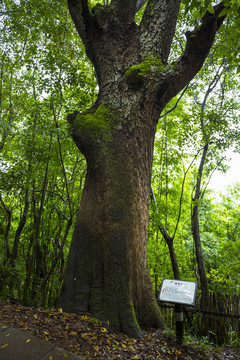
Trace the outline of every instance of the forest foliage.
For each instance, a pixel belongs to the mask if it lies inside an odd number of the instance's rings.
[[[0,227],[0,298],[29,305],[54,306],[59,295],[75,217],[79,205],[86,172],[86,164],[73,142],[66,119],[68,113],[77,109],[83,111],[92,105],[97,95],[97,83],[92,65],[87,58],[68,11],[66,1],[55,1],[3,0],[0,10]],[[240,27],[240,13],[238,1],[225,0],[224,15],[229,15],[217,36],[214,46],[199,74],[179,95],[170,102],[160,118],[156,137],[152,181],[153,196],[150,205],[148,242],[148,254],[149,266],[156,294],[159,290],[162,279],[174,277],[168,246],[163,235],[163,229],[172,237],[182,280],[199,280],[191,223],[192,209],[197,205],[199,210],[200,234],[209,289],[224,294],[238,294],[240,289],[240,232],[240,184],[235,184],[223,194],[218,194],[208,187],[209,179],[215,171],[227,172],[228,167],[225,152],[228,148],[239,153],[239,74],[240,70],[238,37],[236,33]],[[177,58],[186,41],[185,31],[193,28],[207,9],[212,12],[212,1],[206,0],[201,2],[184,0],[182,5],[171,60]],[[199,169],[205,148],[204,165],[200,174]],[[194,196],[200,177],[201,181],[198,197]],[[142,16],[140,10],[136,18]]]

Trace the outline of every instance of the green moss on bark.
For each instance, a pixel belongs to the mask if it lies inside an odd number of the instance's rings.
[[[88,132],[90,131],[95,133],[96,134],[101,134],[108,133],[111,125],[114,120],[114,115],[111,110],[103,105],[99,105],[99,106],[96,111],[90,110],[88,110],[83,113],[78,113],[75,119],[74,124],[81,132]]]
[[[141,77],[145,76],[150,73],[155,74],[159,72],[163,72],[166,71],[166,67],[165,67],[159,57],[148,57],[147,58],[143,60],[140,64],[132,66],[126,71],[125,76],[129,77],[130,76]]]

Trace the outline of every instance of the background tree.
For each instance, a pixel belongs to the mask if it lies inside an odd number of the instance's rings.
[[[79,203],[79,198],[75,196],[76,191],[81,194],[86,168],[84,158],[75,149],[74,145],[70,139],[69,130],[65,120],[67,110],[77,105],[83,109],[93,103],[96,84],[91,65],[84,59],[81,42],[76,50],[71,46],[74,36],[67,6],[54,1],[49,3],[22,1],[21,4],[13,1],[4,1],[1,5],[1,44],[0,48],[1,74],[0,89],[1,93],[0,112],[0,198],[1,236],[0,251],[1,295],[12,301],[21,301],[28,305],[54,305],[59,291],[59,284],[62,280],[69,239],[72,234],[71,224],[74,220]],[[48,11],[54,16],[49,20]]]

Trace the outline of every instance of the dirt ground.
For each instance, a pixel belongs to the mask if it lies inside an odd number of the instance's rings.
[[[141,339],[133,339],[119,333],[109,334],[106,329],[102,327],[97,320],[92,318],[88,315],[82,316],[64,313],[61,309],[38,309],[11,304],[0,301],[0,322],[10,324],[14,327],[19,328],[67,350],[79,355],[85,355],[87,360],[92,359],[106,360],[109,359],[118,359],[129,360],[133,359],[172,360],[240,360],[240,352],[230,347],[221,348],[217,348],[202,346],[193,341],[186,341],[182,344],[177,343],[175,336],[169,336],[164,332],[151,329],[145,332]]]

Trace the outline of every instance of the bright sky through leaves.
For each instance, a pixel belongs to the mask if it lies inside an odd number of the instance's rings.
[[[229,150],[226,154],[226,155],[229,160],[228,159],[228,164],[230,167],[226,174],[224,174],[218,171],[215,172],[212,177],[209,184],[209,187],[217,192],[226,192],[228,186],[234,185],[236,182],[240,182],[240,154],[236,153],[234,153]]]

